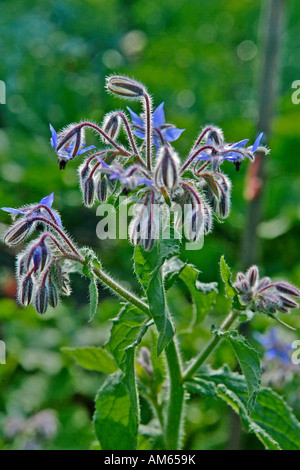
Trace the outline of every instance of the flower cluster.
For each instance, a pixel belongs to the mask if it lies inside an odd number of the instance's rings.
[[[260,279],[257,266],[253,266],[245,273],[238,272],[234,286],[238,293],[241,303],[249,307],[250,310],[264,313],[271,316],[279,312],[284,313],[289,313],[291,309],[298,307],[298,303],[293,299],[300,299],[300,290],[294,286],[283,281],[272,282],[272,280],[268,277],[264,277]]]
[[[178,224],[185,227],[185,237],[192,242],[197,241],[201,236],[210,232],[213,224],[213,215],[217,218],[226,218],[230,212],[231,183],[229,179],[220,169],[224,160],[233,162],[238,170],[245,157],[253,161],[257,150],[267,152],[266,148],[259,146],[263,135],[259,135],[253,145],[246,147],[248,139],[232,144],[225,142],[222,130],[213,126],[206,126],[200,133],[183,164],[170,143],[178,139],[184,130],[166,122],[163,102],[152,113],[152,103],[151,98],[143,84],[123,76],[112,76],[107,79],[106,87],[109,92],[128,99],[141,101],[144,113],[140,116],[127,107],[132,121],[121,111],[110,112],[105,116],[101,127],[89,122],[68,125],[61,133],[57,134],[51,126],[52,137],[51,142],[57,153],[60,167],[64,169],[68,161],[92,148],[85,146],[84,130],[90,128],[98,133],[107,147],[94,153],[86,158],[79,168],[79,176],[84,204],[88,207],[93,206],[96,197],[100,203],[104,201],[112,188],[116,197],[121,190],[126,195],[130,193],[144,206],[130,226],[130,238],[133,244],[142,246],[146,249],[151,249],[155,241],[153,235],[159,232],[154,215],[156,211],[149,206],[166,204],[170,207],[175,204],[188,207]],[[122,128],[125,132],[129,146],[124,147],[118,140]],[[136,137],[143,142],[139,147],[136,141]]]
[[[65,268],[65,261],[79,254],[73,244],[69,239],[63,228],[59,214],[52,209],[53,193],[42,199],[39,203],[17,209],[3,207],[3,211],[10,212],[15,220],[4,236],[4,242],[10,246],[17,246],[30,236],[39,225],[45,229],[38,237],[28,243],[25,249],[17,256],[18,302],[24,306],[33,305],[39,314],[44,314],[49,306],[56,307],[58,303],[60,295],[71,295],[69,276]]]

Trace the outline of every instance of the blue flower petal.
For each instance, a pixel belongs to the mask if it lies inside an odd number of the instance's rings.
[[[9,213],[16,214],[22,214],[25,212],[18,209],[10,208],[6,207],[2,207],[1,210],[2,210]]]
[[[92,149],[97,148],[93,145],[91,145],[91,146],[83,148],[84,149],[79,149],[76,155],[80,155]]]
[[[164,138],[167,142],[171,142],[177,140],[185,129],[169,128],[168,129],[164,129],[162,130],[162,134]]]
[[[133,134],[140,139],[145,139],[145,132],[139,129],[137,129],[133,131]]]
[[[162,102],[155,110],[153,113],[152,120],[154,128],[155,127],[159,127],[165,124],[165,116],[163,106],[164,108],[164,102]]]
[[[54,192],[52,192],[49,196],[42,198],[40,202],[38,203],[41,204],[45,205],[50,208],[51,208],[53,203],[54,197]]]
[[[133,124],[142,127],[144,127],[144,122],[142,118],[135,113],[127,106],[127,108],[130,113]]]
[[[256,151],[260,144],[261,138],[262,140],[263,133],[262,134],[261,132],[255,141],[251,149],[252,152],[254,153]]]
[[[240,148],[244,146],[248,143],[249,139],[245,139],[243,140],[238,142],[232,145],[231,144],[231,148]]]
[[[58,139],[57,137],[57,134],[55,130],[51,124],[49,124],[49,125],[51,132],[52,136],[50,140],[51,141],[51,145],[56,151]]]

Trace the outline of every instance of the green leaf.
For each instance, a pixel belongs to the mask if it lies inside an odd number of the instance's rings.
[[[92,321],[95,316],[97,311],[98,301],[98,294],[97,281],[95,276],[91,274],[89,286],[90,304],[90,314],[89,321]]]
[[[136,346],[140,339],[140,336],[146,332],[149,324],[148,317],[143,313],[130,304],[126,304],[121,310],[117,318],[113,320],[113,325],[111,331],[110,338],[106,346],[108,350],[114,357],[119,367],[124,371],[127,347]]]
[[[245,379],[242,375],[232,372],[226,365],[222,369],[216,370],[206,367],[200,370],[196,377],[186,383],[187,390],[191,393],[198,393],[204,396],[216,396],[227,402],[241,417],[242,424],[248,432],[254,432],[267,449],[300,450],[300,424],[294,415],[291,409],[282,397],[269,388],[262,387],[257,397],[255,407],[251,413],[251,417],[247,414],[246,407],[248,400],[248,387]]]
[[[243,311],[247,308],[246,307],[240,303],[237,290],[236,290],[231,281],[232,277],[231,271],[225,260],[223,255],[220,260],[220,264],[221,276],[223,281],[225,285],[225,290],[226,296],[233,299],[232,303],[232,307],[234,310]]]
[[[132,450],[136,448],[137,442],[137,433],[138,423],[137,418],[128,389],[121,371],[109,376],[100,389],[96,398],[95,406],[94,423],[95,431],[98,439],[103,450]]]
[[[92,370],[105,373],[106,374],[111,374],[117,371],[117,367],[113,358],[105,349],[98,347],[87,346],[89,347],[72,348],[66,347],[60,349],[64,352],[63,353],[75,359],[78,365],[88,370]]]
[[[110,376],[99,390],[96,400],[96,410],[94,418],[95,431],[101,445],[101,448],[105,450],[131,450],[136,448],[139,422],[139,406],[134,363],[135,348],[140,342],[150,323],[145,315],[128,303],[122,309],[117,319],[114,320],[110,338],[107,344],[107,348],[112,354],[121,370],[116,374]]]
[[[255,405],[255,401],[260,389],[261,381],[261,373],[259,356],[256,350],[252,348],[243,336],[234,331],[230,332],[215,331],[215,335],[224,337],[231,344],[246,380],[249,398],[248,403],[248,412],[250,413]]]
[[[90,278],[89,288],[90,308],[90,314],[89,321],[93,320],[95,316],[97,311],[98,301],[98,297],[97,278],[93,271],[94,268],[100,269],[101,265],[95,253],[92,249],[88,248],[82,248],[81,253],[85,259],[85,263],[82,268],[82,272],[86,277]]]
[[[217,283],[201,283],[198,279],[200,272],[194,265],[183,263],[179,258],[173,257],[165,263],[163,270],[166,288],[169,288],[178,277],[180,279],[185,283],[191,294],[196,312],[197,318],[197,324],[203,321],[206,316],[214,304],[218,293],[217,287]]]
[[[172,237],[169,239],[159,239],[151,251],[146,251],[138,246],[135,249],[134,261],[136,274],[145,292],[147,297],[151,315],[156,325],[159,334],[157,348],[158,356],[168,344],[174,335],[174,328],[171,321],[167,305],[163,279],[162,272],[162,267],[166,259],[167,259],[179,251],[179,241]]]
[[[236,290],[233,286],[231,282],[232,275],[229,267],[226,263],[224,257],[225,256],[222,256],[220,262],[221,276],[223,281],[225,285],[225,288],[226,296],[234,298],[237,294]]]

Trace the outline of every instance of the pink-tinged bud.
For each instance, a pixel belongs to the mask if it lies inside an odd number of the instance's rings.
[[[282,293],[287,294],[291,296],[296,298],[300,298],[300,290],[297,288],[287,283],[283,282],[276,282],[275,285],[276,290]]]
[[[106,78],[106,86],[107,90],[113,93],[129,99],[138,99],[142,97],[145,93],[145,87],[140,83],[136,81],[126,77],[120,76],[114,76]]]
[[[250,291],[250,286],[249,282],[245,279],[245,280],[240,281],[241,288],[244,294],[245,293],[249,293]]]
[[[165,146],[160,148],[157,165],[155,172],[155,181],[158,186],[163,185],[170,190],[176,187],[178,183],[179,177],[179,166],[180,162],[178,157],[171,147]]]
[[[13,246],[17,245],[23,241],[31,232],[34,226],[35,225],[33,221],[29,220],[23,220],[25,221],[18,222],[11,227],[4,236],[4,241],[7,245],[11,245]]]
[[[118,137],[121,127],[122,120],[120,116],[115,112],[111,112],[113,113],[108,113],[104,118],[104,120],[102,126],[103,131],[112,139],[114,140]],[[105,144],[109,144],[109,141],[103,136],[102,135],[102,139]]]
[[[48,307],[49,299],[49,293],[48,288],[45,284],[41,284],[38,288],[35,293],[34,301],[34,305],[36,309],[39,314],[44,314],[46,311]]]
[[[281,301],[283,306],[289,308],[298,308],[298,303],[295,301],[286,296],[283,295],[279,295],[278,297]]]
[[[258,283],[257,286],[256,291],[261,291],[259,290],[263,289],[271,284],[272,282],[271,278],[267,277],[263,277]]]
[[[257,281],[259,276],[259,272],[257,266],[253,266],[247,271],[246,275],[251,287],[254,287]]]
[[[18,292],[18,300],[21,305],[28,306],[31,302],[34,286],[33,280],[32,280],[31,276],[28,275],[20,282]]]
[[[236,277],[236,280],[239,282],[241,282],[245,280],[245,276],[244,273],[240,272],[239,272]]]

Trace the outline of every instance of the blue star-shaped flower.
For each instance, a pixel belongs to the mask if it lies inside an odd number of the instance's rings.
[[[260,344],[265,347],[265,352],[264,357],[268,360],[279,360],[286,364],[291,364],[291,359],[290,355],[292,348],[290,345],[284,342],[278,338],[276,328],[272,328],[268,333],[264,335],[257,333],[256,332],[255,337]]]
[[[39,203],[34,205],[21,208],[17,209],[13,208],[3,207],[0,209],[6,212],[11,213],[13,217],[14,217],[21,214],[22,215],[26,217],[29,213],[31,218],[32,217],[39,215],[39,211],[32,213],[35,207],[40,205],[44,205],[51,209],[53,203],[54,197],[54,193],[49,194],[51,195],[45,197],[41,199]],[[56,214],[53,210],[52,213],[57,223],[60,227],[62,227],[62,223],[60,218],[57,213]],[[44,211],[43,215],[47,218],[51,217],[50,216],[48,212]]]
[[[79,147],[74,154],[74,152],[76,145],[77,136],[76,134],[64,145],[57,151],[60,136],[56,132],[52,125],[49,124],[51,132],[51,140],[50,138],[51,145],[57,152],[60,169],[64,169],[68,161],[73,159],[76,156],[85,153],[90,150],[95,148],[94,144],[88,147],[84,147],[86,142],[82,141]]]
[[[155,110],[152,115],[153,135],[153,143],[158,150],[162,143],[161,136],[165,142],[171,142],[177,140],[185,129],[178,129],[171,124],[166,124],[165,121],[164,107],[164,103],[161,103]],[[135,129],[134,132],[135,136],[141,139],[145,140],[145,123],[143,119],[135,113],[128,107],[127,108],[130,113],[133,125]]]

